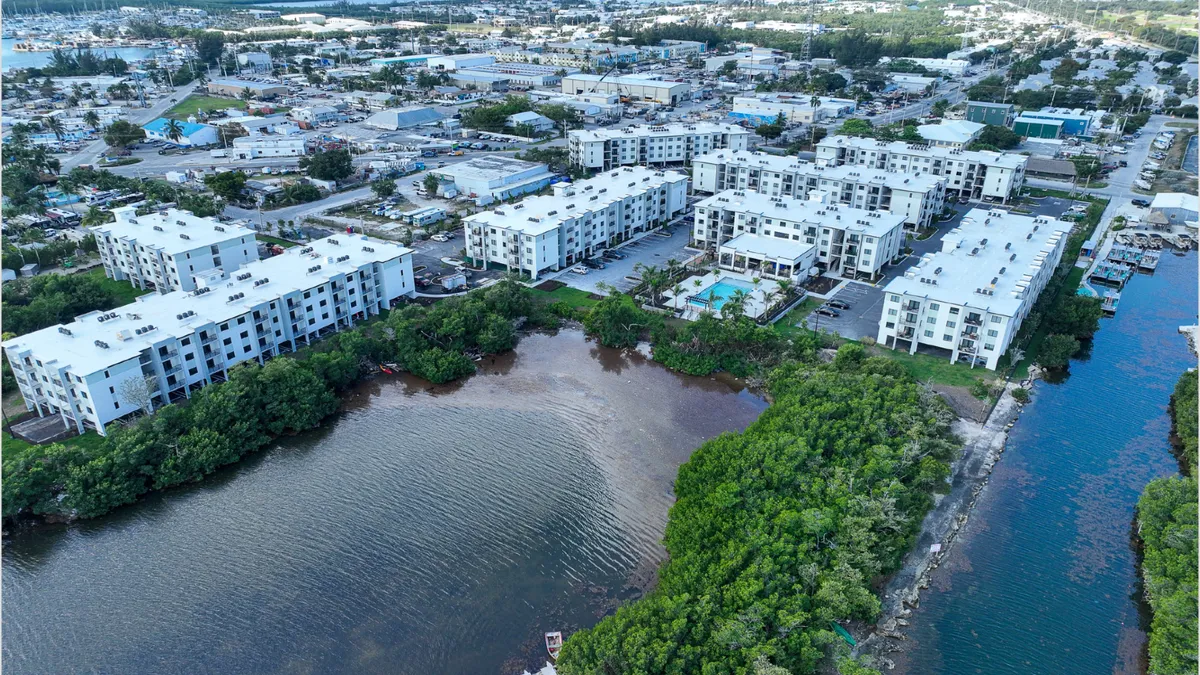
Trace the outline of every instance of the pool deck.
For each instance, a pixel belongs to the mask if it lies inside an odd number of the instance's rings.
[[[705,309],[688,301],[693,297],[708,291],[715,285],[724,280],[729,280],[745,284],[751,287],[745,309],[745,314],[756,319],[766,311],[771,296],[777,292],[778,286],[774,281],[763,278],[755,289],[751,276],[747,274],[721,270],[702,275],[690,277],[682,282],[683,292],[678,295],[669,289],[663,293],[668,305],[672,307],[686,320],[696,320]],[[719,310],[715,313],[720,314]]]

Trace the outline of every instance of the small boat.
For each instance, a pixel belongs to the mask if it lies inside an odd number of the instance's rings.
[[[380,371],[386,374],[392,375],[395,372],[390,368],[389,368],[385,365],[380,365],[379,367]]]
[[[563,643],[562,632],[547,632],[545,635],[546,647],[551,658],[556,660],[561,650]]]
[[[398,363],[390,362],[384,362],[382,365],[394,371],[399,370],[399,366]]]

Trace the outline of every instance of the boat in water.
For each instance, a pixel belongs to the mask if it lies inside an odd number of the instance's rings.
[[[390,368],[389,368],[385,365],[380,365],[379,367],[380,371],[386,374],[390,375],[394,374],[394,371]]]
[[[546,646],[549,654],[552,659],[556,660],[561,650],[563,643],[562,632],[554,631],[556,632],[547,632],[545,635]]]

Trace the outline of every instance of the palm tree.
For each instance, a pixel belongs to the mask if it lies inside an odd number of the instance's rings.
[[[170,141],[177,142],[184,137],[183,128],[179,121],[173,119],[168,121],[166,128],[166,136]]]
[[[680,299],[682,298],[684,290],[684,286],[681,284],[675,284],[672,290],[675,308],[678,309],[680,305]]]
[[[253,93],[248,86],[240,92],[240,97],[244,100],[248,100],[253,97]]]
[[[101,121],[98,113],[94,110],[89,110],[81,117],[84,123],[94,130],[100,130]]]
[[[103,224],[107,222],[109,216],[109,212],[101,211],[97,206],[91,206],[81,219],[81,226],[85,228]]]
[[[62,120],[56,116],[49,116],[41,118],[41,123],[46,130],[54,134],[57,140],[61,141],[63,137],[64,129]]]
[[[723,318],[732,320],[736,319],[744,314],[749,297],[749,295],[744,289],[737,289],[727,298],[722,306],[721,313]]]
[[[776,281],[777,289],[778,293],[783,297],[788,297],[793,289],[794,285],[794,281],[790,279],[781,279]]]
[[[680,269],[681,265],[675,258],[669,258],[665,264],[666,270],[668,277],[673,278],[675,277]]]

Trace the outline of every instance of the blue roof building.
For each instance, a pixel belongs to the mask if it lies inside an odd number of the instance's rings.
[[[142,127],[149,140],[162,141],[183,147],[202,146],[216,144],[218,140],[218,134],[216,128],[210,125],[179,121],[180,136],[176,139],[170,138],[170,128],[171,120],[164,118],[158,118]]]

